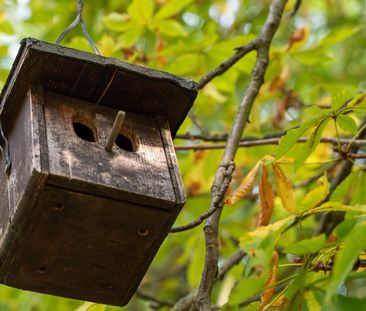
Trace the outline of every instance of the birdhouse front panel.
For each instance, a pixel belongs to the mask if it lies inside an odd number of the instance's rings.
[[[49,169],[50,173],[49,182],[53,184],[99,195],[104,195],[118,199],[130,199],[141,204],[154,203],[161,208],[173,208],[176,203],[176,197],[171,180],[170,172],[166,158],[164,145],[161,136],[160,119],[132,113],[127,113],[122,127],[111,152],[107,152],[104,148],[112,127],[117,111],[113,109],[53,93],[45,92],[45,115],[47,143],[49,155]]]
[[[115,305],[125,305],[130,300],[164,239],[168,233],[185,201],[185,197],[174,150],[172,139],[196,96],[195,83],[161,72],[130,65],[114,60],[30,39],[24,40],[11,73],[1,94],[0,125],[4,135],[0,135],[0,281],[4,284],[23,289],[83,300]],[[115,132],[116,114],[126,116]],[[116,136],[112,141],[112,147],[107,147],[113,132]]]

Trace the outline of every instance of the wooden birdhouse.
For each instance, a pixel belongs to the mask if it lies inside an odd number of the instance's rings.
[[[1,96],[0,118],[2,131],[0,138],[0,282],[17,288],[112,305],[125,305],[134,293],[153,258],[170,229],[185,201],[180,175],[172,142],[172,138],[185,118],[196,96],[196,84],[191,81],[159,71],[147,69],[108,58],[32,39],[24,39]],[[108,152],[106,148],[118,110],[125,112],[123,124],[118,128]]]

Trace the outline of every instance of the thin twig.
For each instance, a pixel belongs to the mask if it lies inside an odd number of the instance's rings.
[[[240,47],[236,48],[236,53],[217,67],[213,69],[207,73],[202,77],[200,79],[198,82],[198,89],[201,89],[206,85],[213,79],[218,76],[221,75],[234,65],[237,62],[250,52],[257,49],[258,45],[258,39],[255,39]]]
[[[251,137],[248,141],[242,140],[238,145],[238,147],[251,147],[269,145],[276,145],[280,142],[280,138],[253,139]],[[353,140],[345,138],[338,139],[330,137],[323,137],[320,139],[320,143],[329,143],[333,145],[338,145],[338,143],[347,144],[351,143],[353,147],[354,146],[360,147],[361,146],[366,146],[366,140],[364,139]],[[194,145],[175,145],[175,150],[205,150],[224,149],[226,146],[226,144],[196,144]],[[304,143],[309,139],[306,137],[300,137],[297,142],[300,143]],[[354,153],[350,153],[351,157]]]
[[[188,114],[189,117],[193,124],[200,130],[202,135],[208,135],[209,132],[202,123],[196,115],[191,111]]]
[[[79,23],[81,24],[82,30],[85,37],[91,47],[96,54],[100,55],[100,53],[97,47],[91,38],[88,32],[87,27],[82,17],[83,7],[83,1],[81,0],[77,0],[77,15],[70,25],[65,28],[56,40],[55,42],[56,44],[60,44],[60,43],[66,35],[68,33],[75,28],[76,28]]]
[[[167,306],[171,307],[174,306],[174,302],[173,302],[169,300],[164,300],[159,298],[152,294],[148,293],[145,292],[140,289],[136,292],[137,297],[138,297],[141,299],[153,302],[160,306]]]
[[[234,163],[230,162],[226,169],[224,180],[223,182],[219,193],[209,210],[200,216],[199,217],[199,218],[192,222],[186,225],[178,227],[172,228],[169,233],[176,233],[186,231],[194,228],[198,226],[205,220],[213,214],[218,208],[222,206],[222,202],[225,194],[230,184],[232,177],[233,172],[234,174],[235,167]]]

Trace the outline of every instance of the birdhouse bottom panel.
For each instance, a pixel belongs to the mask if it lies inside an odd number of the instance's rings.
[[[13,287],[72,298],[114,305],[124,305],[132,296],[159,246],[167,232],[161,232],[161,228],[168,226],[171,221],[171,215],[167,212],[163,213],[157,218],[153,209],[125,202],[97,197],[92,195],[78,193],[47,186],[43,192],[36,207],[28,214],[28,219],[19,232],[11,248],[11,254],[7,256],[2,270],[4,283]]]

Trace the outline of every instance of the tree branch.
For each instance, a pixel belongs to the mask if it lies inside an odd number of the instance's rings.
[[[219,270],[218,277],[214,280],[215,284],[218,280],[222,280],[229,271],[236,265],[240,263],[240,262],[246,254],[242,249],[238,249],[234,254],[227,258],[220,268]],[[187,311],[191,306],[197,293],[198,289],[196,288],[184,297],[178,301],[172,309],[172,311]]]
[[[251,147],[269,145],[276,145],[280,142],[280,138],[265,138],[253,139],[251,138],[247,140],[241,140],[238,145],[238,147]],[[341,144],[347,144],[351,143],[351,146],[355,146],[359,147],[362,146],[366,146],[366,139],[360,139],[352,141],[352,139],[342,138],[338,140],[338,139],[331,137],[323,137],[320,139],[320,143],[329,143],[336,146],[340,143]],[[226,147],[226,144],[197,144],[193,145],[174,145],[175,150],[205,150],[222,149]],[[353,153],[349,153],[349,157],[354,158],[364,158],[364,155],[358,155]],[[308,138],[306,137],[300,137],[297,142],[299,143],[303,143],[307,142]]]
[[[203,76],[198,82],[198,89],[201,89],[211,81],[211,80],[227,71],[230,68],[237,62],[247,54],[252,51],[258,48],[258,42],[256,38],[248,43],[240,47],[236,48],[236,53],[217,67],[213,69]]]
[[[206,213],[202,214],[199,218],[192,222],[186,225],[179,227],[172,228],[169,233],[174,233],[186,231],[194,228],[201,224],[201,223],[213,214],[217,209],[222,207],[222,202],[224,198],[226,192],[230,185],[232,177],[232,175],[235,169],[235,166],[233,162],[230,162],[228,166],[227,165],[226,170],[223,183],[222,183],[220,191],[210,208]]]
[[[232,130],[229,136],[224,154],[219,167],[216,173],[214,182],[211,190],[212,198],[211,207],[219,195],[221,187],[224,181],[225,172],[225,168],[234,159],[243,131],[248,120],[251,109],[260,89],[264,82],[264,77],[269,61],[269,50],[271,42],[280,23],[284,8],[287,0],[273,0],[270,6],[269,14],[261,32],[255,41],[255,45],[257,48],[257,56],[256,63],[251,74],[248,87],[240,104],[235,119]],[[218,208],[207,220],[204,230],[205,234],[206,250],[204,269],[198,291],[191,309],[194,310],[207,311],[211,311],[211,304],[210,300],[212,288],[217,275],[218,251],[218,231],[219,221],[222,209]],[[210,79],[205,78],[200,80],[199,87],[203,87]]]

